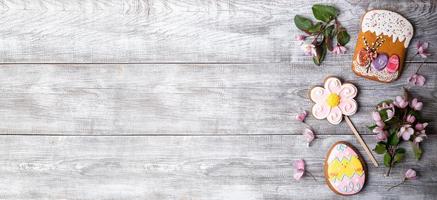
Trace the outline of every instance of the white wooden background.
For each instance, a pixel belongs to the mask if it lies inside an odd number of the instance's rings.
[[[338,140],[345,140],[359,146],[344,122],[337,126],[309,117],[307,121],[320,137],[308,149],[301,135],[304,125],[293,120],[295,113],[304,109],[309,110],[312,104],[307,97],[308,89],[331,74],[356,84],[360,91],[358,99],[361,109],[352,119],[371,147],[377,142],[365,126],[371,123],[370,112],[379,100],[400,95],[408,77],[416,70],[420,62],[417,57],[409,62],[401,78],[390,85],[357,78],[350,69],[352,51],[340,56],[329,56],[322,66],[315,66],[302,52],[294,36],[299,33],[291,21],[296,14],[310,16],[313,0],[60,0],[1,0],[0,8],[0,199],[239,199],[340,199],[324,183],[322,164],[327,149]],[[369,182],[361,193],[347,199],[437,199],[437,136],[431,134],[424,144],[425,154],[421,162],[415,162],[411,154],[407,154],[407,160],[395,168],[390,177],[383,177],[384,168],[375,168],[369,163]],[[390,0],[386,1],[349,0],[345,1],[320,1],[336,5],[341,11],[340,20],[353,37],[347,48],[353,49],[359,27],[359,17],[369,9],[382,8],[396,11],[407,17],[415,25],[416,33],[413,43],[419,40],[430,41],[432,49],[437,49],[437,1]],[[421,70],[428,80],[426,86],[410,88],[415,95],[420,95],[425,103],[425,115],[431,122],[431,133],[436,131],[437,101],[437,58],[435,50]],[[301,158],[306,160],[308,170],[316,176],[317,182],[308,177],[298,182],[293,179],[292,161]],[[401,180],[403,171],[415,167],[420,177],[388,192],[387,188]],[[409,53],[409,61],[415,52],[411,46]]]

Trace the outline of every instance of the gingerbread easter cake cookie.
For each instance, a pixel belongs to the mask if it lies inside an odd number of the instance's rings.
[[[371,10],[364,15],[361,22],[361,30],[358,35],[356,46],[353,57],[352,70],[358,75],[369,79],[388,83],[396,80],[401,74],[403,67],[407,49],[412,38],[414,32],[412,24],[405,18],[399,14],[388,10]]]
[[[341,141],[334,144],[329,150],[324,162],[324,171],[325,179],[330,189],[336,193],[342,195],[352,195],[357,193],[361,191],[365,184],[366,180],[366,168],[363,160],[356,149],[350,144],[343,141]]]

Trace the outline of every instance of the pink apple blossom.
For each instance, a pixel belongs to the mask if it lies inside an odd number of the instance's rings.
[[[414,98],[411,102],[410,107],[417,111],[418,111],[422,110],[423,106],[423,103],[418,101],[417,98]]]
[[[304,122],[304,120],[305,120],[307,116],[307,112],[306,111],[302,111],[304,112],[298,113],[295,117],[295,119],[299,121]]]
[[[407,80],[409,84],[417,86],[423,86],[425,84],[426,80],[426,78],[422,75],[416,73],[412,75],[407,79],[409,80]]]
[[[306,41],[304,40],[308,37],[305,35],[296,35],[295,38],[296,40],[301,41]]]
[[[347,48],[343,46],[339,45],[337,45],[333,48],[332,52],[336,55],[345,54],[347,50]]]
[[[402,108],[402,109],[408,106],[408,102],[405,98],[401,96],[398,96],[394,99],[396,100],[392,103],[397,107]]]
[[[385,131],[381,132],[380,132],[377,134],[376,134],[375,138],[376,136],[377,141],[386,141],[387,139],[387,132]]]
[[[428,51],[429,43],[427,42],[418,41],[416,44],[416,48],[417,54],[421,56],[422,58],[426,58],[431,55]]]
[[[295,180],[300,180],[303,175],[304,175],[305,171],[305,164],[304,160],[300,159],[294,162],[294,169],[295,171],[293,176]]]
[[[402,137],[405,141],[409,140],[412,134],[413,136],[414,132],[414,129],[410,127],[412,126],[410,125],[405,125],[401,127],[400,130],[397,134],[398,137]]]
[[[415,116],[411,115],[408,115],[406,119],[407,122],[411,123],[411,124],[415,122],[416,120]]]
[[[416,176],[416,171],[412,169],[408,169],[405,173],[405,175],[404,175],[406,179],[416,179],[417,175]]]
[[[415,125],[415,129],[418,131],[422,131],[425,130],[425,129],[428,125],[428,123],[424,122],[426,123],[418,123]]]
[[[310,129],[307,128],[303,130],[305,131],[302,133],[306,141],[308,146],[310,146],[310,143],[315,139],[315,135],[313,131]]]
[[[317,54],[316,50],[315,45],[311,44],[304,44],[301,46],[305,54],[305,55],[312,56],[316,56]]]
[[[423,133],[424,134],[418,134],[420,135],[416,136],[413,142],[417,144],[418,143],[422,142],[427,136],[427,135]]]

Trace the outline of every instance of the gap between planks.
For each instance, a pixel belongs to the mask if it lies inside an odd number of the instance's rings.
[[[37,63],[39,62],[32,63],[4,62],[0,63],[0,65],[76,65],[80,64],[85,65],[116,65],[120,64],[129,65],[156,65],[160,64],[165,65],[184,65],[188,64],[199,65],[242,65],[265,64],[283,64],[287,65],[306,64],[312,64],[309,60],[308,62],[91,62],[93,63],[85,62],[45,62]],[[433,64],[437,64],[437,61],[405,61],[405,63],[418,64],[416,63]],[[323,67],[326,64],[339,63],[343,63],[347,61],[341,61],[335,62],[331,61],[327,61],[319,67]]]
[[[137,137],[135,136],[144,137],[149,137],[153,136],[153,137],[157,136],[162,137],[176,137],[174,136],[183,137],[188,137],[186,136],[193,137],[225,137],[256,136],[299,136],[303,134],[252,134],[248,134],[244,133],[246,134],[98,134],[94,135],[78,134],[0,134],[0,137],[9,136],[50,136],[57,137],[61,136],[70,137],[121,137]],[[352,136],[353,134],[351,133],[349,134],[327,134],[319,135],[324,137],[335,136]],[[373,134],[359,134],[365,136],[371,136],[375,134]]]

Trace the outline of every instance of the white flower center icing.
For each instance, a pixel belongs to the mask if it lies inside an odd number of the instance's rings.
[[[383,10],[373,10],[368,12],[364,15],[363,20],[361,26],[362,31],[366,33],[368,31],[373,32],[377,35],[384,34],[392,37],[393,43],[397,40],[404,43],[405,48],[407,48],[412,38],[414,33],[412,24],[405,18],[399,14],[391,11]]]

